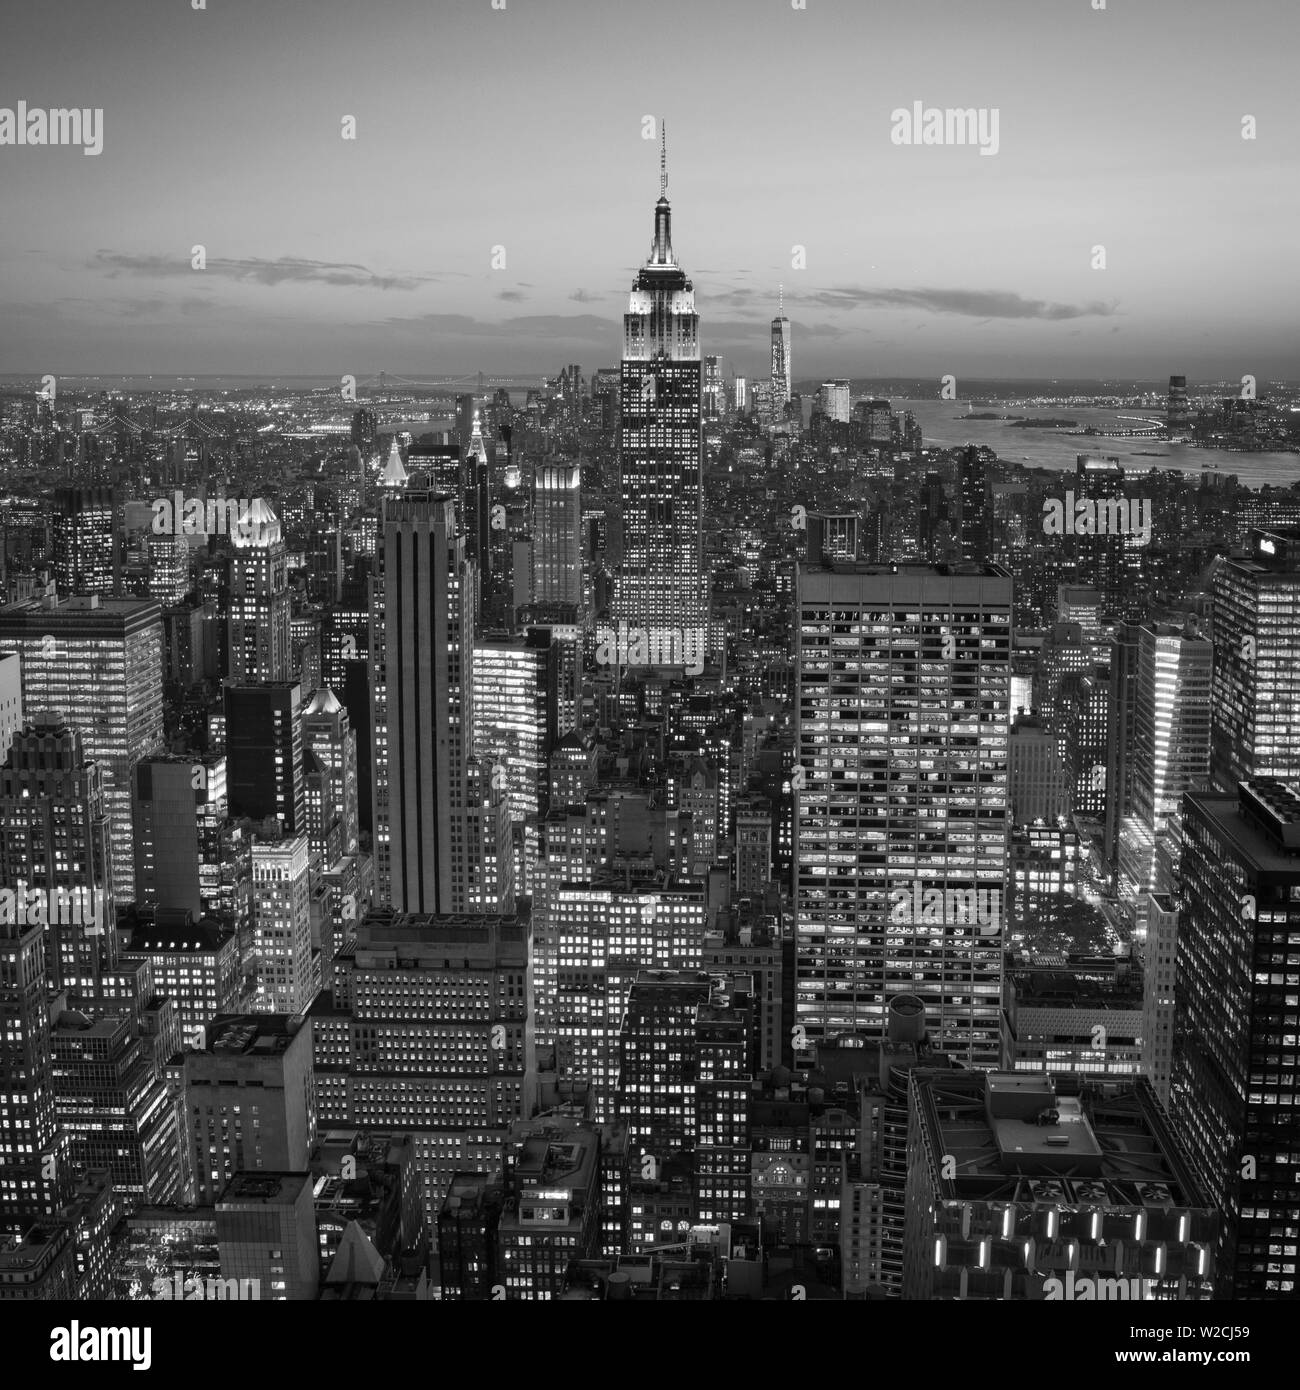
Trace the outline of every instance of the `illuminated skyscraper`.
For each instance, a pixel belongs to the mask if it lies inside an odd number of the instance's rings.
[[[313,859],[327,870],[343,856],[356,854],[359,840],[357,752],[357,736],[351,728],[347,710],[327,686],[316,690],[302,714],[304,756],[316,760],[307,773],[307,826],[311,840]]]
[[[771,340],[770,377],[775,405],[778,410],[790,400],[792,393],[792,373],[791,328],[789,319],[783,313],[783,288],[781,288],[779,314],[771,321]]]
[[[537,604],[561,603],[579,605],[582,601],[580,470],[577,464],[539,464],[534,474],[534,527],[532,561],[532,601]]]
[[[23,702],[28,719],[64,722],[81,732],[86,755],[98,764],[103,777],[105,802],[110,818],[114,891],[119,902],[130,902],[134,895],[134,863],[132,847],[132,769],[137,759],[160,752],[164,745],[162,678],[163,631],[159,606],[154,601],[91,596],[55,602],[28,600],[0,607],[0,648],[16,649],[21,655]]]
[[[1252,530],[1247,559],[1224,559],[1214,574],[1213,640],[1214,644],[1212,771],[1216,786],[1232,792],[1241,779],[1271,776],[1288,782],[1300,779],[1300,600],[1300,529]]]
[[[925,1001],[936,1045],[971,1065],[998,1064],[1003,928],[1002,898],[1007,869],[1009,708],[1012,580],[995,566],[822,564],[813,555],[797,574],[798,763],[792,781],[797,797],[795,1023],[811,1037],[843,1031],[879,1034],[885,1025],[887,999],[905,991]]]
[[[532,995],[529,917],[523,913],[443,915],[370,913],[357,925],[355,946],[335,962],[332,993],[315,1004],[310,1015],[316,1041],[316,1085],[321,1123],[410,1133],[425,1222],[432,1233],[450,1183],[458,1171],[501,1174],[505,1139],[516,1120],[531,1115],[535,1073],[529,1003]]]
[[[381,546],[372,583],[372,704],[374,841],[377,901],[400,911],[487,912],[506,908],[513,901],[508,804],[501,788],[492,786],[490,768],[483,770],[472,760],[473,708],[473,567],[465,558],[465,538],[457,533],[451,497],[410,490],[385,500]]]
[[[1293,787],[1264,779],[1245,782],[1234,795],[1190,793],[1183,799],[1182,910],[1178,924],[1171,1113],[1180,1136],[1198,1164],[1212,1198],[1224,1215],[1218,1258],[1218,1299],[1296,1299],[1297,1245],[1293,1234],[1300,1194],[1294,1151],[1300,1122],[1300,1014],[1296,990],[1296,944],[1300,937],[1300,800]]]
[[[58,1125],[53,1091],[50,1009],[46,988],[46,927],[0,913],[0,1072],[5,1082],[5,1095],[0,1107],[0,1234],[25,1234],[33,1218],[53,1216],[70,1194],[74,1170],[68,1159],[68,1136]]]
[[[638,885],[621,874],[598,873],[588,882],[562,885],[552,906],[558,945],[558,970],[554,1001],[559,1071],[568,1079],[586,1078],[591,1086],[592,1117],[602,1122],[613,1117],[616,1091],[619,1029],[627,1008],[629,991],[640,970],[698,970],[706,920],[703,889],[699,884],[668,882],[661,876]]]
[[[232,533],[234,555],[232,564],[229,627],[229,675],[234,679],[287,680],[293,674],[290,626],[291,606],[287,573],[287,552],[278,517],[265,500],[258,497]]]
[[[703,586],[701,545],[702,525],[701,359],[693,285],[675,259],[671,242],[665,154],[661,154],[661,195],[655,207],[655,233],[649,258],[636,277],[625,317],[620,386],[620,462],[623,515],[623,560],[616,579],[613,609],[616,621],[648,630],[651,651],[702,651],[706,633],[707,595]]]
[[[1170,375],[1167,404],[1167,425],[1170,433],[1180,433],[1187,430],[1191,423],[1191,411],[1189,402],[1185,375]]]
[[[0,888],[8,889],[14,900],[2,906],[10,914],[46,924],[45,968],[52,988],[92,994],[102,972],[117,966],[116,905],[110,881],[110,841],[101,768],[85,756],[81,734],[66,726],[37,724],[16,734],[6,764],[0,768]]]
[[[1146,624],[1140,628],[1132,770],[1132,814],[1124,818],[1120,840],[1120,894],[1134,903],[1159,886],[1154,882],[1156,838],[1162,834],[1186,791],[1205,787],[1209,775],[1212,661],[1212,643],[1194,633],[1166,624]]]
[[[108,487],[60,487],[55,490],[53,522],[53,565],[56,588],[63,595],[112,594],[115,586],[116,552],[113,490]]]
[[[258,962],[258,996],[254,1007],[258,1013],[298,1015],[309,1006],[321,982],[313,969],[309,890],[309,848],[306,833],[282,839],[255,838],[252,849],[253,905],[253,940]]]

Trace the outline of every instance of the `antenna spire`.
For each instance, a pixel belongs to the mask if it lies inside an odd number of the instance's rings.
[[[668,180],[666,166],[666,122],[661,117],[661,172],[660,176],[661,190],[661,196],[666,196],[667,184]]]
[[[779,316],[783,316],[783,283],[779,282]]]

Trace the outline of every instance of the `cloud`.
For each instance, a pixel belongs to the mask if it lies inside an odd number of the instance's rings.
[[[506,301],[516,302],[525,301],[528,297],[519,290],[507,289],[499,292],[497,298]]]
[[[1010,291],[919,288],[914,289],[888,288],[833,287],[828,289],[803,292],[785,291],[786,303],[840,311],[869,307],[909,309],[929,313],[958,315],[987,321],[994,319],[1031,319],[1058,321],[1086,317],[1109,317],[1117,312],[1116,306],[1099,301],[1076,305],[1029,299]],[[742,310],[758,303],[765,307],[772,297],[766,291],[759,293],[744,287],[736,287],[717,294],[710,293],[706,300],[709,305],[725,305]]]
[[[607,348],[619,341],[619,325],[614,321],[593,315],[534,315],[513,317],[497,323],[485,322],[468,315],[436,313],[408,317],[391,317],[382,321],[380,325],[391,331],[409,330],[430,333],[510,340],[533,338],[590,343]]]
[[[204,271],[193,270],[189,257],[152,254],[114,253],[100,250],[90,262],[91,269],[100,269],[111,278],[124,274],[158,278],[201,274],[271,286],[283,283],[315,283],[336,286],[410,290],[439,277],[426,275],[418,276],[381,275],[360,264],[319,261],[296,257],[228,259],[209,257]]]
[[[701,317],[701,336],[706,354],[709,350],[708,344],[716,340],[732,343],[758,344],[766,353],[769,329],[767,320],[717,320]],[[841,338],[847,336],[848,330],[832,324],[795,322],[792,327],[798,340],[813,338]]]
[[[570,300],[580,303],[588,303],[597,302],[604,296],[600,294],[594,294],[583,288],[579,288],[571,293],[568,297]]]

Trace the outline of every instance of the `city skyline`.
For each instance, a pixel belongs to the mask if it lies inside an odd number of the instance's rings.
[[[1294,126],[1298,102],[1282,71],[1284,46],[1258,42],[1289,13],[1281,0],[1240,7],[1230,30],[1212,4],[985,6],[977,13],[932,3],[868,18],[847,6],[658,5],[657,21],[690,37],[668,76],[630,80],[600,57],[636,48],[639,10],[574,2],[559,11],[482,3],[432,11],[399,2],[335,47],[329,22],[346,23],[346,7],[291,1],[266,9],[237,1],[200,10],[62,5],[70,31],[50,49],[36,15],[17,15],[0,66],[0,106],[103,110],[101,153],[0,144],[13,221],[0,264],[0,310],[17,331],[0,350],[0,372],[254,374],[544,372],[555,359],[617,361],[619,314],[666,120],[681,256],[696,276],[704,353],[722,353],[749,377],[763,372],[781,284],[791,319],[795,378],[841,375],[1158,377],[1171,367],[1209,379],[1300,377],[1280,284],[1292,279],[1287,231],[1300,209],[1281,134]],[[897,113],[932,109],[998,112],[996,153],[896,143]],[[1074,95],[1053,79],[1061,53],[1098,77]],[[494,83],[493,54],[510,77]]]
[[[888,11],[853,0],[446,0],[355,9],[336,0],[58,0],[12,20],[1,57],[0,420],[0,1300],[78,1305],[50,1335],[50,1359],[152,1363],[152,1309],[96,1315],[81,1303],[763,1301],[969,1304],[957,1325],[997,1332],[996,1304],[1122,1301],[1083,1355],[1111,1361],[1251,1362],[1256,1303],[1293,1303],[1300,1269],[1300,378],[1290,237],[1300,202],[1288,140],[1300,115],[1285,48],[1300,20],[1283,2],[926,0]],[[1019,1363],[1058,1347],[1062,1325],[1030,1310],[1016,1320]],[[1179,1303],[1234,1303],[1198,1326]]]

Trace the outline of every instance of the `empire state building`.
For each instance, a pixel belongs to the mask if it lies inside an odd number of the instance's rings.
[[[624,344],[621,364],[619,453],[623,518],[623,556],[614,591],[615,630],[599,629],[604,661],[621,664],[683,667],[694,673],[702,669],[707,623],[707,601],[701,574],[702,484],[701,390],[702,365],[692,283],[675,259],[671,242],[665,144],[661,149],[661,195],[655,207],[654,237],[649,258],[636,277],[624,321]]]

